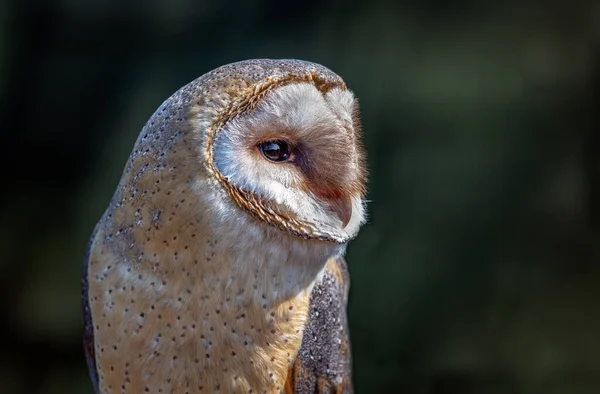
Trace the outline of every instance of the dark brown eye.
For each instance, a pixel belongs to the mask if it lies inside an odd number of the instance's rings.
[[[263,156],[268,160],[274,162],[283,162],[287,160],[290,156],[290,147],[286,142],[277,140],[278,141],[266,141],[259,144],[259,148]]]

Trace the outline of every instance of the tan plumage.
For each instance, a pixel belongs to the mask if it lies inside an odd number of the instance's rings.
[[[178,91],[155,112],[140,134],[110,206],[98,224],[90,242],[83,282],[88,362],[98,392],[107,393],[201,393],[351,392],[350,355],[345,312],[348,282],[343,255],[347,241],[355,236],[364,219],[363,206],[365,172],[354,99],[339,77],[321,65],[295,60],[255,60],[227,65],[206,74]]]

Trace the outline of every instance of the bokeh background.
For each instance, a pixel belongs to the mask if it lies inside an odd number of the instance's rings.
[[[370,222],[349,248],[347,257],[353,281],[349,308],[355,367],[355,382],[358,393],[459,394],[491,393],[588,394],[600,393],[600,3],[593,1],[407,1],[394,5],[378,0],[361,3],[307,0],[299,2],[174,0],[145,2],[97,0],[1,0],[0,5],[0,333],[0,393],[92,394],[81,347],[80,277],[87,238],[108,203],[140,128],[164,99],[187,82],[220,65],[249,58],[299,58],[319,62],[339,73],[360,99],[370,174]]]

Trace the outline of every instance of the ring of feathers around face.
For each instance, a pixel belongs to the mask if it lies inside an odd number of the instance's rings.
[[[315,68],[303,74],[291,73],[266,79],[248,87],[222,111],[208,130],[206,142],[206,156],[209,170],[238,205],[263,221],[301,237],[345,243],[354,235],[364,220],[363,205],[365,175],[363,153],[359,138],[360,128],[357,105],[353,95],[348,91],[342,80]],[[215,140],[218,146],[218,133],[225,135],[224,139],[229,143],[241,134],[238,143],[245,138],[250,141],[249,146],[260,146],[265,142],[281,142],[296,147],[296,159],[292,162],[302,176],[282,181],[288,190],[294,186],[309,193],[296,200],[304,200],[315,195],[318,202],[291,212],[288,207],[301,204],[288,197],[285,208],[278,203],[286,198],[280,195],[281,188],[257,190],[262,185],[253,185],[234,179],[232,166],[241,164],[224,148],[222,156],[227,163],[214,161]],[[293,110],[286,125],[286,108],[278,110],[272,102],[283,103],[290,102],[289,109],[300,96],[305,108],[295,108],[304,112],[317,112],[324,109],[318,105],[323,104],[336,113],[332,118],[330,113],[318,114],[308,130],[293,117]],[[256,111],[253,115],[261,120],[260,130],[268,132],[257,143],[251,144],[258,136],[248,135],[247,131],[260,129],[257,125],[248,126],[254,119],[246,119],[239,122],[224,133],[227,124],[251,111]],[[336,214],[342,223],[333,225],[328,210]],[[305,150],[311,152],[323,151],[321,160],[311,157]],[[263,117],[268,116],[270,110],[272,130]],[[266,102],[265,97],[272,91],[277,91]],[[249,160],[243,163],[254,169]],[[254,178],[260,177],[260,172],[255,172]],[[350,223],[353,211],[355,219]]]

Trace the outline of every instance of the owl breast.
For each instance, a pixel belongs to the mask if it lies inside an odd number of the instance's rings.
[[[124,262],[105,244],[106,233],[101,230],[97,235],[90,261],[90,293],[92,313],[95,322],[96,356],[100,385],[108,393],[170,392],[175,393],[210,392],[279,392],[283,390],[289,368],[298,353],[307,319],[311,284],[289,296],[292,275],[266,274],[257,268],[246,275],[226,267],[253,263],[239,258],[218,248],[218,241],[209,239],[197,243],[198,233],[180,232],[176,239],[170,238],[168,247],[181,253],[163,253],[162,264],[156,265],[149,261]],[[115,236],[125,238],[129,235],[125,232]],[[164,270],[163,266],[176,268]],[[166,255],[172,261],[164,261]]]

